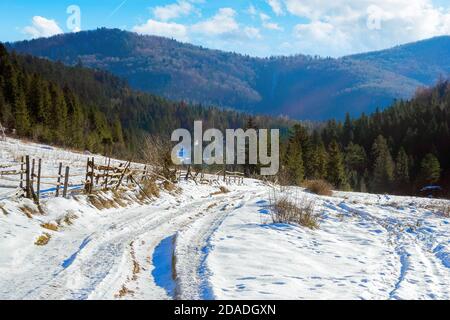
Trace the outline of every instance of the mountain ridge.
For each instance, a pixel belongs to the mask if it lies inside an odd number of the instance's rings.
[[[316,58],[299,54],[294,56],[261,58],[209,49],[156,36],[145,36],[117,29],[102,29],[6,44],[9,49],[73,65],[81,61],[83,65],[107,70],[127,80],[133,88],[159,95],[170,99],[202,104],[220,106],[248,112],[263,113],[271,115],[285,115],[296,119],[321,120],[332,118],[343,119],[347,111],[353,116],[375,111],[378,107],[383,108],[391,104],[394,100],[410,98],[419,87],[433,84],[441,74],[447,75],[450,71],[450,62],[445,57],[432,64],[436,56],[426,50],[428,40],[381,51],[338,58]],[[450,37],[429,39],[436,54],[450,53]],[[414,53],[416,45],[420,48],[419,55]],[[408,63],[407,67],[402,62],[402,57]],[[394,61],[389,60],[390,55],[394,57]]]

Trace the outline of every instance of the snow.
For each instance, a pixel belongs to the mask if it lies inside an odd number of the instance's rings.
[[[450,299],[449,238],[449,219],[438,216],[426,208],[431,204],[431,200],[405,197],[381,196],[351,193],[339,193],[334,197],[312,196],[316,203],[316,213],[321,215],[320,229],[314,231],[296,226],[266,223],[261,223],[261,208],[267,201],[267,194],[256,189],[249,195],[245,205],[228,216],[211,240],[211,251],[208,257],[208,266],[212,273],[210,278],[216,299]],[[304,192],[298,189],[297,194],[303,198]]]
[[[246,179],[243,185],[228,184],[229,193],[217,193],[220,182],[204,185],[182,181],[179,186],[182,192],[161,192],[161,197],[144,203],[137,200],[134,190],[121,190],[127,206],[100,210],[93,206],[86,196],[81,195],[67,199],[48,196],[42,200],[42,214],[31,201],[17,197],[17,183],[0,181],[0,299],[450,299],[450,219],[437,214],[435,209],[443,200],[343,192],[334,192],[332,197],[314,196],[297,187],[287,190],[294,198],[314,200],[316,213],[320,215],[320,227],[315,231],[300,226],[272,223],[269,199],[272,187],[259,181]],[[54,175],[59,162],[70,165],[76,175],[71,182],[75,185],[83,180],[87,155],[46,146],[9,139],[0,143],[0,165],[17,165],[17,159],[26,154],[36,158],[42,158],[45,175]],[[34,243],[43,232],[52,236],[46,245],[38,246]],[[59,224],[58,231],[43,229],[43,223]],[[30,219],[24,212],[25,207],[33,213]],[[114,195],[106,192],[103,197],[112,200]],[[99,164],[106,160],[100,156],[95,156]]]

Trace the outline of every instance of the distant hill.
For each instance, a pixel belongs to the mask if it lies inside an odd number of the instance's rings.
[[[448,77],[450,70],[450,36],[444,36],[395,47],[391,49],[350,56],[345,59],[349,59],[368,62],[379,68],[391,71],[401,75],[415,80],[427,85],[434,84],[438,76]]]
[[[8,48],[72,65],[81,63],[85,66],[104,69],[126,79],[132,87],[172,99],[207,105],[214,105],[252,112],[289,116],[298,119],[321,120],[332,118],[342,119],[347,111],[353,116],[372,112],[378,107],[388,106],[396,99],[411,97],[418,87],[433,84],[441,74],[446,76],[450,71],[450,37],[440,37],[387,50],[337,59],[311,57],[302,55],[262,59],[231,53],[208,49],[155,36],[143,36],[116,29],[100,29],[93,31],[86,31],[33,40],[7,44]]]

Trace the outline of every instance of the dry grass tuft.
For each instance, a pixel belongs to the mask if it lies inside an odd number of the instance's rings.
[[[130,294],[134,294],[134,291],[130,290],[123,285],[121,289],[119,290],[118,294],[115,295],[116,298],[122,298],[127,295]]]
[[[323,180],[308,180],[304,182],[304,187],[310,192],[319,195],[327,196],[331,196],[332,194],[332,185],[327,182]]]
[[[450,218],[450,204],[448,203],[443,203],[438,210],[439,214],[444,217],[446,218]]]
[[[40,225],[42,226],[40,227],[53,231],[58,231],[58,226],[54,224],[50,223],[45,223]]]
[[[123,194],[119,193],[118,191],[114,190],[113,193],[113,198],[116,203],[121,207],[126,207],[127,205],[127,203],[124,198]]]
[[[71,212],[70,212],[66,214],[63,219],[64,223],[69,226],[73,224],[73,220],[78,219],[78,217],[75,213]]]
[[[100,210],[104,209],[104,208],[101,202],[98,198],[98,197],[94,195],[90,195],[89,197],[88,195],[88,199],[90,203],[91,204],[96,208]]]
[[[119,208],[119,204],[114,200],[112,199],[106,198],[99,193],[100,194],[91,195],[87,197],[89,201],[93,206],[99,210],[109,209],[114,208]]]
[[[8,215],[9,213],[4,207],[5,205],[4,204],[0,204],[0,209],[3,213],[4,215]]]
[[[177,190],[177,186],[173,183],[168,181],[164,181],[163,184],[164,189],[169,192],[173,192],[173,191],[177,192],[180,190]]]
[[[207,208],[207,210],[209,210],[217,206],[217,203],[214,203],[210,204]]]
[[[34,209],[27,206],[23,206],[18,208],[29,218],[32,219],[32,216],[36,214],[39,214],[39,211],[34,210]]]
[[[286,195],[280,196],[275,195],[270,199],[272,211],[272,219],[274,223],[292,223],[312,229],[319,229],[319,219],[318,215],[314,214],[315,203],[305,197],[299,200],[293,200],[290,195]]]
[[[44,233],[36,240],[35,245],[39,246],[43,246],[47,245],[51,238],[51,235],[47,233]]]
[[[230,192],[230,190],[223,186],[220,186],[218,191],[215,192],[211,194],[211,196],[223,194],[226,194]]]
[[[151,196],[158,198],[160,197],[160,190],[155,180],[145,180],[142,185],[143,191],[144,191],[146,195]]]

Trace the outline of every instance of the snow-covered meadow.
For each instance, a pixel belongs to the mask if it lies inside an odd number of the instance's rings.
[[[243,185],[228,185],[229,193],[219,193],[219,184],[197,185],[191,181],[179,183],[180,191],[161,191],[161,197],[142,203],[131,190],[123,190],[121,204],[100,211],[85,195],[67,199],[49,197],[42,200],[42,212],[30,201],[18,198],[12,184],[1,180],[0,185],[0,299],[332,299],[450,299],[450,219],[439,214],[440,205],[449,205],[449,201],[355,193],[336,192],[330,197],[312,195],[299,188],[289,188],[294,197],[311,199],[315,204],[315,213],[320,215],[320,227],[316,231],[295,225],[272,224],[269,198],[272,187],[257,180],[245,180]],[[25,154],[41,159],[52,174],[60,161],[69,164],[83,176],[87,155],[9,139],[0,143],[0,165],[9,165]],[[48,244],[40,246],[34,244],[44,232],[50,236]],[[45,224],[58,225],[57,231],[44,228]],[[114,201],[114,194],[103,194],[104,198]]]

